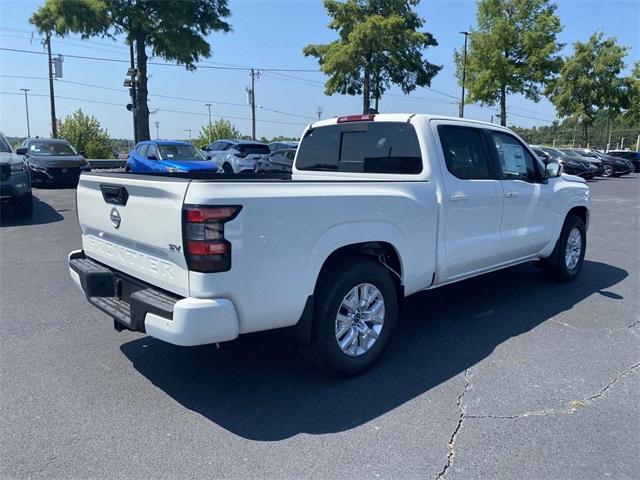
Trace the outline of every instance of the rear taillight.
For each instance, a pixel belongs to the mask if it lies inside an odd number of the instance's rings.
[[[187,206],[183,211],[184,239],[185,255],[189,269],[193,271],[207,273],[228,271],[231,267],[231,244],[225,239],[224,232],[225,223],[235,218],[241,210],[242,206]]]

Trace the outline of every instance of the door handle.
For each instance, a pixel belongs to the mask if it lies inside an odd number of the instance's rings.
[[[127,203],[129,196],[127,191],[125,187],[121,186],[109,185],[102,184],[100,187],[102,194],[103,198],[106,203],[125,206]]]
[[[450,200],[455,201],[460,201],[469,199],[471,197],[468,195],[463,193],[459,193],[457,194],[453,194],[449,196]]]
[[[507,192],[505,193],[505,197],[512,198],[518,197],[519,196],[519,192],[515,191],[513,192]]]

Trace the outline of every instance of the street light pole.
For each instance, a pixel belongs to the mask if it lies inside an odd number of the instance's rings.
[[[159,139],[159,129],[160,123],[159,121],[155,121],[156,133],[156,138]]]
[[[191,134],[192,130],[190,129],[183,129],[183,131],[188,132],[189,138],[189,142],[193,141],[192,140],[192,136]]]
[[[208,103],[204,105],[208,107],[208,127],[209,125],[208,132],[208,142],[211,143],[211,133],[212,128],[211,119],[211,108],[212,104],[210,103]]]
[[[23,88],[19,89],[24,92],[25,100],[26,115],[27,127],[27,137],[29,138],[31,137],[30,132],[29,110],[28,105],[28,99],[27,92],[31,90],[29,89]]]
[[[464,42],[463,65],[462,88],[461,100],[460,103],[459,117],[464,119],[464,106],[465,90],[466,74],[467,52],[467,43],[469,32],[463,31],[459,33],[464,35]]]

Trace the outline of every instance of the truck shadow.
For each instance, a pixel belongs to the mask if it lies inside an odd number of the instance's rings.
[[[63,216],[58,213],[53,207],[41,200],[34,194],[33,197],[33,213],[30,217],[22,218],[16,215],[12,207],[4,204],[0,209],[0,227],[49,224],[63,220]]]
[[[371,370],[359,377],[348,379],[329,378],[307,367],[295,348],[274,332],[246,335],[219,352],[214,346],[181,348],[147,337],[123,344],[121,350],[141,374],[185,407],[200,414],[233,433],[252,440],[277,441],[300,433],[321,434],[345,431],[372,420],[458,375],[485,358],[502,342],[524,333],[573,306],[587,297],[617,284],[629,274],[624,270],[597,262],[587,261],[579,278],[571,284],[546,282],[538,270],[526,264],[416,295],[407,300],[396,335],[381,361]]]

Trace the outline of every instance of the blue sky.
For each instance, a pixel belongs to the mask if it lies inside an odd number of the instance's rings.
[[[329,20],[320,0],[230,0],[232,31],[228,34],[213,34],[209,38],[214,54],[203,62],[210,66],[246,66],[260,68],[317,69],[314,58],[305,58],[301,52],[307,43],[323,43],[335,39],[335,33],[326,27]],[[198,129],[207,122],[207,102],[213,103],[212,116],[228,118],[244,133],[250,133],[250,110],[246,103],[245,86],[249,85],[249,75],[245,71],[201,69],[191,73],[177,66],[149,66],[150,109],[158,111],[151,116],[152,136],[155,137],[154,122],[158,121],[160,138],[186,138],[190,128],[195,136]],[[427,60],[444,67],[432,83],[431,89],[419,88],[409,97],[394,89],[381,100],[381,112],[409,112],[457,115],[456,99],[461,94],[454,75],[452,60],[453,49],[462,46],[463,36],[457,33],[475,24],[475,0],[423,0],[417,10],[426,20],[425,29],[434,35],[440,45],[426,50]],[[329,97],[323,94],[324,76],[318,72],[265,72],[256,83],[256,102],[264,107],[258,110],[257,136],[299,135],[305,124],[313,119],[319,106],[323,109],[323,117],[359,112],[361,103],[358,97],[336,95]],[[127,66],[121,63],[76,59],[66,56],[64,63],[64,82],[56,82],[57,117],[64,117],[78,108],[97,117],[113,137],[131,138],[131,114],[124,107],[128,101],[128,91],[122,85]],[[11,136],[26,136],[25,100],[19,88],[30,88],[29,106],[32,135],[46,136],[50,132],[48,88],[46,79],[47,69],[46,56],[0,50],[0,130]],[[563,53],[570,53],[573,42],[586,40],[594,31],[603,31],[606,36],[616,36],[621,44],[632,48],[627,60],[628,66],[640,58],[640,0],[558,0],[558,9],[564,28],[558,39],[567,45]],[[42,47],[26,19],[43,2],[0,0],[0,47],[42,51]],[[97,38],[87,41],[72,37],[52,40],[54,53],[122,59],[128,59],[128,48],[123,42]],[[527,126],[549,124],[555,116],[554,108],[544,99],[538,104],[513,95],[508,100],[509,124]],[[464,110],[467,117],[488,121],[496,109],[471,105]],[[180,100],[165,97],[183,97],[193,100]],[[6,76],[39,77],[35,78],[11,78]],[[77,83],[94,85],[102,88],[78,85]]]

